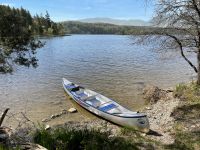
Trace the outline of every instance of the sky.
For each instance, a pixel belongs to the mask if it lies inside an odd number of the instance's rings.
[[[22,7],[30,11],[31,14],[33,15],[42,13],[44,15],[46,11],[48,11],[52,20],[57,22],[62,21],[71,20],[75,20],[87,18],[93,18],[100,17],[118,19],[126,19],[124,20],[133,19],[138,19],[146,21],[150,20],[153,15],[153,8],[154,10],[153,4],[149,2],[147,5],[146,0],[0,0],[0,4],[4,5],[8,5],[12,7]]]

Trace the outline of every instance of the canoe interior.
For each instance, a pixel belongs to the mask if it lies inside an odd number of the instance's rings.
[[[138,112],[134,112],[127,109],[123,107],[114,101],[104,96],[93,91],[80,86],[73,83],[65,79],[64,81],[63,79],[64,84],[63,85],[66,90],[77,100],[82,101],[82,102],[87,104],[101,111],[111,114],[123,117],[131,117],[139,114],[136,113]]]

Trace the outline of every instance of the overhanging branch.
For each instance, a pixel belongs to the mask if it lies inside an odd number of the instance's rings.
[[[194,70],[197,74],[198,70],[197,69],[195,66],[185,55],[183,51],[183,47],[181,42],[176,36],[168,34],[165,35],[168,36],[172,38],[173,40],[174,38],[174,40],[179,46],[181,53],[182,56]]]

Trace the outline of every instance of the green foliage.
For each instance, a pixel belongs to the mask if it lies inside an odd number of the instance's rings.
[[[26,10],[22,8],[19,9],[11,8],[7,6],[0,5],[0,72],[12,72],[13,68],[13,64],[21,65],[26,66],[31,66],[36,67],[37,65],[37,60],[35,57],[36,49],[42,46],[43,46],[43,44],[32,36],[33,30],[32,32],[31,26],[33,25],[33,21],[31,16],[29,12]]]
[[[39,130],[35,133],[34,140],[36,143],[40,144],[49,149],[56,149],[60,150],[64,149],[75,150],[81,149],[94,150],[100,150],[105,149],[103,150],[116,149],[138,149],[136,146],[129,141],[124,140],[123,138],[117,137],[110,139],[106,133],[101,133],[97,131],[93,130],[92,131],[88,130],[70,130],[65,128],[61,128],[51,131],[47,131],[43,129]]]
[[[194,119],[196,119],[200,118],[200,103],[198,104],[189,104],[177,107],[173,112],[172,115],[176,120],[184,121],[189,122],[194,121]]]
[[[64,32],[63,27],[61,24],[57,24],[52,21],[51,22],[50,16],[47,11],[45,17],[36,15],[35,17],[32,17],[28,11],[22,8],[11,8],[8,6],[0,5],[0,72],[6,73],[8,72],[12,72],[13,70],[13,64],[22,65],[28,67],[32,66],[33,67],[37,67],[37,60],[35,56],[36,52],[36,49],[42,47],[43,43],[32,36],[35,34],[43,35],[45,34],[52,35],[63,34]]]
[[[138,131],[133,128],[125,127],[124,126],[121,130],[121,134],[124,135],[135,135],[139,137],[140,137],[140,133]]]
[[[176,86],[175,91],[173,93],[174,96],[179,98],[183,95],[184,91],[188,88],[187,87],[185,84],[179,84],[177,85]]]
[[[195,150],[200,149],[200,131],[191,132],[187,132],[181,131],[182,132],[177,132],[175,135],[175,142],[173,144],[165,146],[166,149],[183,150],[183,149],[186,150]]]
[[[187,150],[200,149],[200,131],[198,126],[197,128],[197,124],[199,124],[200,112],[200,86],[193,82],[189,84],[183,84],[177,85],[175,90],[174,93],[175,96],[181,99],[181,101],[178,107],[174,109],[174,110],[171,115],[175,120],[176,122],[174,126],[175,134],[175,141],[173,144],[166,146],[166,148],[171,149],[185,149]]]
[[[4,146],[5,145],[0,144],[0,150],[7,150],[9,149]]]
[[[62,24],[53,22],[50,18],[50,16],[48,12],[46,11],[45,17],[44,18],[41,14],[40,16],[36,14],[33,18],[33,24],[32,28],[35,35],[63,35],[64,33],[64,28]]]
[[[110,34],[129,35],[140,35],[151,34],[155,32],[157,35],[160,31],[161,34],[163,31],[163,30],[169,32],[179,32],[174,30],[176,29],[152,27],[142,26],[122,26],[110,24],[102,23],[85,23],[73,21],[65,21],[67,22],[62,22],[62,26],[63,25],[66,32],[66,33],[71,34]]]
[[[185,101],[189,103],[199,103],[200,101],[200,86],[195,83],[191,82],[193,83],[187,84],[189,85],[183,84],[179,84],[177,85],[173,94],[174,96],[179,98],[183,101]]]

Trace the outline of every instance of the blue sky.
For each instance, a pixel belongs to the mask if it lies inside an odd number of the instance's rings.
[[[43,13],[44,15],[47,9],[50,15],[52,20],[56,21],[73,20],[87,18],[102,17],[106,17],[118,19],[141,19],[146,21],[150,20],[153,14],[153,4],[149,3],[147,5],[149,6],[146,6],[146,4],[145,0],[0,0],[0,4],[9,5],[13,7],[22,7],[29,10],[33,15],[37,13],[39,14]]]

